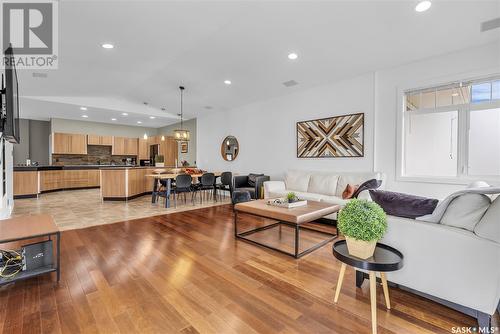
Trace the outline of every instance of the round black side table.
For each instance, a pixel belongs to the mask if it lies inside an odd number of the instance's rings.
[[[372,324],[372,333],[377,334],[376,303],[376,273],[379,272],[382,284],[387,309],[390,309],[390,303],[388,287],[385,272],[396,271],[403,267],[403,254],[394,248],[380,243],[377,243],[373,257],[366,259],[361,259],[349,254],[347,247],[346,240],[341,240],[334,243],[332,250],[334,255],[342,264],[335,293],[334,303],[337,303],[339,296],[347,264],[348,265],[360,269],[369,271],[370,289],[371,312]]]

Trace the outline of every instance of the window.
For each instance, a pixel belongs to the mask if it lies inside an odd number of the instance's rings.
[[[483,177],[488,178],[500,178],[500,77],[456,83],[423,89],[406,91],[403,115],[401,176],[417,178],[435,178],[460,179]]]

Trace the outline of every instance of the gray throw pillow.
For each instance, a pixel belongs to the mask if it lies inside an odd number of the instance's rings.
[[[412,195],[402,193],[378,190],[368,190],[373,201],[380,205],[387,214],[407,218],[414,218],[432,213],[438,203],[438,199],[433,199]]]
[[[467,193],[453,199],[447,208],[441,219],[440,224],[446,225],[473,231],[476,225],[481,219],[487,210],[491,203],[491,201],[489,197],[483,194],[471,193]]]
[[[495,242],[500,243],[500,196],[498,196],[491,204],[479,222],[474,229],[474,233],[478,236]]]

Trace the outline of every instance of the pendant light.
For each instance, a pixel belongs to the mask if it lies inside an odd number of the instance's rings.
[[[183,126],[183,92],[185,88],[183,86],[179,86],[180,92],[180,110],[181,124],[180,129],[178,129],[174,130],[174,136],[175,140],[180,141],[189,141],[190,139],[190,133],[189,131],[184,129]]]

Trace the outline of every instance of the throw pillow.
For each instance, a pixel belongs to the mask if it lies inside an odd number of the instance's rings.
[[[342,199],[349,199],[353,198],[354,193],[358,190],[359,186],[357,185],[352,185],[348,184],[342,194]]]
[[[500,196],[498,196],[491,204],[479,222],[474,229],[474,233],[478,236],[495,242],[500,243]]]
[[[471,231],[473,231],[476,225],[481,219],[490,206],[491,202],[490,198],[483,194],[471,193],[467,193],[454,198],[446,209],[440,221],[441,224],[465,229]]]
[[[250,175],[249,173],[248,179],[248,183],[250,186],[255,187],[256,179],[257,177],[265,175],[263,174],[255,174],[251,173]]]
[[[438,203],[438,199],[432,199],[413,195],[379,190],[369,190],[370,195],[374,202],[380,205],[387,214],[407,218],[414,218],[428,214],[433,212]]]
[[[371,180],[366,181],[360,185],[352,196],[352,198],[357,198],[360,193],[365,190],[376,189],[380,187],[382,183],[382,180],[373,179],[369,179]]]

